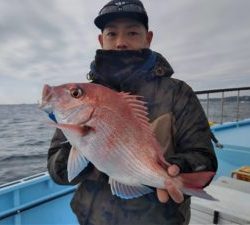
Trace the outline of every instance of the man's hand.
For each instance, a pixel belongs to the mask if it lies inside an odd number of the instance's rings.
[[[160,202],[165,203],[169,200],[170,196],[176,203],[180,203],[183,202],[184,198],[183,194],[180,189],[181,188],[176,186],[178,185],[176,184],[169,179],[169,180],[166,181],[165,186],[166,184],[166,189],[157,189],[157,195]],[[168,167],[168,174],[173,177],[177,176],[180,172],[180,168],[176,165],[172,165]]]

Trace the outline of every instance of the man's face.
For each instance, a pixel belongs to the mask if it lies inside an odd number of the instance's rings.
[[[153,35],[154,34],[150,31],[148,32],[144,26],[140,23],[135,20],[124,18],[120,18],[122,19],[117,19],[107,24],[104,29],[102,34],[99,35],[99,41],[103,50],[139,50],[145,48],[149,48]]]

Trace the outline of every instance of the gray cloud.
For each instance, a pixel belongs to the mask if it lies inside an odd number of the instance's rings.
[[[249,25],[250,17],[248,11],[250,7],[250,2],[242,0],[236,2],[224,0],[218,1],[209,1],[186,0],[176,3],[169,1],[166,7],[158,7],[157,16],[152,25],[154,30],[157,29],[157,24],[162,24],[158,28],[161,33],[157,35],[153,45],[157,50],[161,50],[168,58],[172,64],[176,72],[175,77],[185,80],[195,89],[201,89],[216,88],[225,86],[246,85],[250,85],[249,73],[250,51],[250,32]],[[152,13],[156,10],[152,5],[151,9]]]
[[[96,50],[99,46],[97,41],[98,29],[93,25],[93,21],[99,10],[107,1],[103,0],[94,1],[90,0],[44,0],[40,1],[26,0],[12,0],[6,1],[0,0],[0,103],[7,103],[36,102],[40,97],[41,88],[44,83],[57,84],[68,82],[75,82],[86,81],[85,76],[89,69],[89,65],[93,58]],[[180,1],[160,0],[143,0],[150,18],[150,28],[155,32],[152,49],[160,52],[169,60],[175,71],[174,77],[185,81],[196,90],[223,87],[243,86],[250,85],[249,67],[250,63],[250,31],[249,26],[250,16],[248,12],[250,5],[250,1],[242,0],[209,0],[184,0]]]

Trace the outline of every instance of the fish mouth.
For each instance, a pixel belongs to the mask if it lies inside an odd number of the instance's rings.
[[[49,100],[51,99],[52,95],[51,93],[50,95],[43,97],[42,102],[43,103],[39,104],[39,109],[43,111],[48,114],[48,117],[53,121],[56,123],[57,123],[57,122],[53,109],[51,101],[49,104]]]
[[[43,88],[42,96],[42,101],[40,105],[39,104],[39,109],[40,109],[47,113],[50,119],[51,119],[55,122],[57,122],[54,114],[51,102],[50,102],[52,98],[53,93],[52,92],[52,87],[47,84],[45,84]]]
[[[46,112],[51,112],[52,109],[50,104],[47,103],[51,100],[53,94],[52,91],[52,87],[47,84],[45,84],[43,88],[42,95],[42,102],[39,106],[39,108]]]

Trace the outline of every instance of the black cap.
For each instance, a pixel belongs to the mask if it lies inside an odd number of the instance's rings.
[[[100,11],[97,17],[95,18],[94,22],[97,27],[102,30],[104,29],[105,25],[109,22],[118,18],[129,18],[134,19],[142,23],[148,31],[148,17],[145,9],[141,1],[137,0],[113,0],[109,2],[100,10]]]

